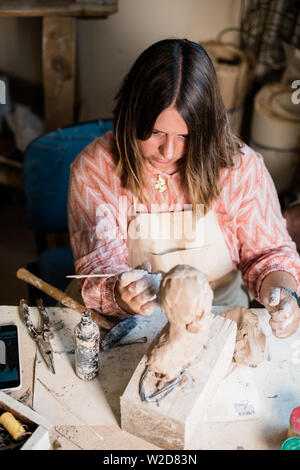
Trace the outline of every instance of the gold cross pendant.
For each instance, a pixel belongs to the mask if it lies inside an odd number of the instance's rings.
[[[158,177],[155,183],[155,189],[161,192],[165,191],[167,188],[167,184],[165,180],[160,176],[162,175],[158,175]]]

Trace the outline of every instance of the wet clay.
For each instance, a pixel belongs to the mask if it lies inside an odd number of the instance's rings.
[[[160,286],[159,295],[160,304],[169,321],[165,331],[160,337],[158,342],[153,349],[148,360],[147,364],[156,377],[165,381],[169,381],[178,377],[182,371],[186,369],[201,353],[205,349],[213,316],[211,311],[213,296],[213,292],[205,276],[199,270],[187,265],[178,265],[164,275]]]
[[[258,317],[250,310],[243,307],[237,307],[221,315],[234,321],[237,323],[237,332],[234,359],[239,364],[251,367],[255,367],[265,360],[266,352],[266,336],[260,331],[259,326]]]
[[[159,297],[161,308],[168,318],[169,322],[150,354],[148,358],[147,363],[153,375],[160,380],[167,381],[174,380],[200,356],[207,343],[211,324],[214,318],[212,311],[213,292],[205,276],[199,270],[187,265],[178,265],[164,275],[160,286]],[[221,315],[237,322],[237,334],[234,355],[234,359],[238,364],[254,367],[265,360],[266,338],[264,334],[259,331],[258,320],[257,316],[250,310],[243,307],[237,307]]]

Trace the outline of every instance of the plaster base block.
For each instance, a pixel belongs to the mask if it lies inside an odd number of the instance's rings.
[[[201,355],[198,361],[194,362],[186,371],[187,378],[178,385],[164,398],[158,404],[142,401],[139,394],[139,384],[147,362],[147,355],[143,356],[121,398],[121,427],[128,432],[145,440],[163,449],[188,449],[190,440],[197,426],[205,415],[206,409],[220,382],[226,374],[231,364],[235,347],[236,331],[236,322],[216,315],[212,323],[206,348]],[[149,349],[148,354],[153,346],[153,342]]]

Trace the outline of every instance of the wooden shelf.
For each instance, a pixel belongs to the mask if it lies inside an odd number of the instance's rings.
[[[44,108],[46,131],[74,124],[75,81],[76,77],[76,20],[81,18],[90,19],[104,19],[118,11],[118,4],[93,3],[85,2],[80,3],[73,0],[0,0],[0,17],[43,17],[43,26],[42,51],[44,98]]]
[[[106,18],[110,15],[115,13],[118,11],[118,7],[117,3],[112,5],[111,4],[81,3],[69,0],[6,0],[2,1],[0,0],[0,17],[7,17],[11,16],[16,17],[24,17],[65,16],[93,18]]]

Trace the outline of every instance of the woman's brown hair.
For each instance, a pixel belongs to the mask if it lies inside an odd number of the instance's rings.
[[[234,159],[241,147],[240,141],[231,133],[225,108],[221,97],[213,64],[204,49],[198,44],[185,39],[166,39],[153,44],[140,55],[125,78],[116,99],[116,105],[114,111],[115,159],[123,186],[131,191],[142,202],[147,200],[143,178],[143,156],[139,153],[138,140],[145,140],[150,137],[157,117],[162,111],[171,106],[175,107],[186,123],[189,131],[187,151],[181,162],[182,184],[188,189],[192,204],[203,204],[206,213],[220,193],[220,169],[233,167],[235,163]]]

